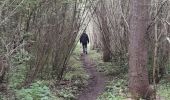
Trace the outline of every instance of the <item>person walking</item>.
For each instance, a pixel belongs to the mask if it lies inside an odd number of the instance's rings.
[[[83,53],[87,54],[87,45],[89,42],[89,38],[85,31],[84,31],[80,38],[80,42],[82,45],[83,49]]]

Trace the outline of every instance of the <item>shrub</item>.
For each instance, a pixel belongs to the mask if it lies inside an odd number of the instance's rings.
[[[46,84],[45,86],[42,81],[37,81],[37,82],[32,84],[29,88],[24,89],[24,88],[20,90],[16,90],[16,96],[18,100],[57,100],[57,99],[50,90],[48,86],[47,88]]]

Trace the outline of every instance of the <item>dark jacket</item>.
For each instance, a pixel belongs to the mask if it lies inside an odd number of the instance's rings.
[[[80,38],[80,43],[85,44],[89,43],[89,39],[87,34],[85,33],[83,33]]]

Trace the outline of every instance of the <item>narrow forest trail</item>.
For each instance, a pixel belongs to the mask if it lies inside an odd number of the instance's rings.
[[[88,83],[87,88],[84,89],[80,95],[79,94],[78,100],[96,100],[98,96],[102,93],[103,93],[105,86],[106,79],[105,78],[102,74],[98,72],[96,68],[96,64],[87,56],[89,55],[82,55],[81,57],[84,68],[86,70],[90,77],[88,81]]]

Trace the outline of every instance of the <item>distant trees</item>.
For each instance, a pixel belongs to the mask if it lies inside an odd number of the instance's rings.
[[[111,55],[110,44],[111,46],[110,41],[110,33],[111,35],[109,28],[109,24],[108,26],[109,22],[109,21],[107,17],[106,18],[107,12],[107,11],[105,7],[105,5],[106,5],[110,2],[101,0],[100,4],[99,8],[100,6],[99,11],[100,11],[99,13],[98,22],[99,20],[99,25],[101,33],[102,46],[103,54],[103,61],[105,62],[109,62],[111,59]]]
[[[168,43],[166,40],[166,37],[170,36],[169,35],[167,27],[169,27],[168,26],[165,20],[168,20],[169,16],[169,12],[168,7],[170,3],[170,2],[166,1],[163,2],[155,0],[153,2],[152,0],[153,8],[152,15],[152,19],[154,19],[155,24],[153,26],[152,35],[149,35],[155,38],[151,39],[154,52],[153,61],[153,74],[152,79],[153,83],[159,83],[160,79],[163,78],[166,73],[166,67],[168,62],[169,56],[167,56],[169,53],[168,49],[170,45]],[[162,63],[163,61],[164,63],[164,64]],[[160,4],[159,6],[157,5]]]
[[[93,21],[95,22],[97,27],[100,32],[98,32],[99,37],[100,35],[100,40],[102,44],[103,58],[104,61],[113,61],[113,60],[119,64],[124,62],[127,57],[128,39],[129,27],[127,22],[129,13],[129,0],[124,1],[118,0],[113,1],[111,0],[99,0],[99,5],[97,5],[97,9],[95,10],[94,19]],[[119,58],[121,59],[116,59]]]
[[[95,19],[93,15],[93,18],[91,22],[90,22],[88,27],[91,27],[93,29],[89,32],[90,34],[90,39],[91,43],[90,41],[91,49],[95,50],[94,49],[100,50],[102,46],[101,47],[102,43],[101,40],[101,36],[100,31],[96,22],[97,21],[93,21],[97,19],[96,18]],[[90,30],[89,28],[88,30]]]

